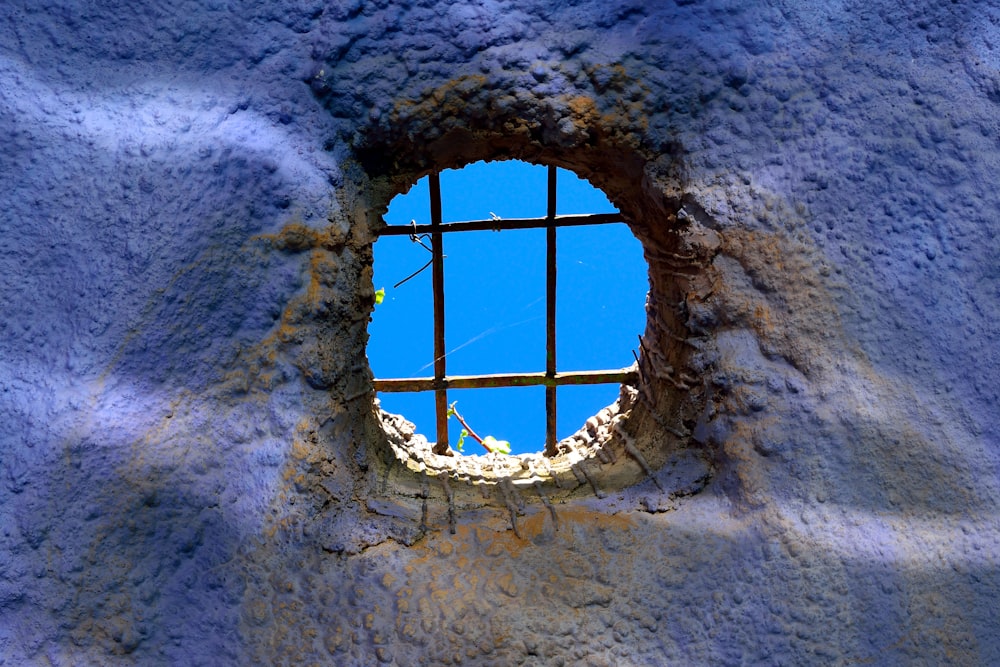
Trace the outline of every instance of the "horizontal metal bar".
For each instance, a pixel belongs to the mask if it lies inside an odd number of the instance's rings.
[[[440,382],[431,377],[415,378],[373,379],[373,386],[377,392],[410,392],[429,391],[439,389],[459,389],[528,386],[552,386],[627,383],[635,383],[638,379],[638,374],[634,367],[615,370],[604,370],[557,373],[551,378],[545,373],[499,374],[461,376],[447,376]]]
[[[401,235],[429,233],[433,230],[443,232],[478,231],[496,231],[518,229],[545,228],[548,222],[548,218],[526,218],[466,221],[445,223],[435,227],[430,224],[406,225],[388,225],[380,231],[380,235]],[[560,227],[620,223],[626,222],[621,213],[603,213],[584,215],[564,215],[555,217],[555,226]]]

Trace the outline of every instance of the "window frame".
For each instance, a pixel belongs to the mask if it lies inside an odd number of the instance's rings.
[[[431,220],[430,224],[384,225],[379,236],[430,234],[431,238],[434,346],[434,377],[372,379],[373,388],[378,392],[435,392],[436,440],[432,451],[443,456],[449,449],[448,422],[448,389],[489,388],[545,385],[546,439],[544,455],[558,456],[556,426],[557,404],[557,387],[568,385],[611,384],[635,384],[639,377],[635,366],[617,369],[567,372],[558,372],[556,361],[556,288],[557,278],[556,247],[558,227],[628,223],[620,213],[556,215],[557,166],[549,165],[547,169],[547,212],[544,218],[491,219],[444,223],[442,219],[440,171],[428,174]],[[467,375],[447,375],[445,336],[445,308],[443,234],[466,231],[496,231],[540,228],[546,229],[546,367],[544,372]]]

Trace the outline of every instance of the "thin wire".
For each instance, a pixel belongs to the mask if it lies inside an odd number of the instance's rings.
[[[459,350],[488,336],[501,331],[542,319],[541,315],[502,326],[498,325],[490,327],[469,339],[456,347],[446,352],[445,356],[450,355]],[[419,372],[424,370],[433,365],[434,360],[432,360],[413,372]]]
[[[419,269],[392,286],[394,290],[400,286],[418,275],[432,265],[434,260],[433,255],[433,250],[424,243],[423,240],[429,238],[429,234],[418,234],[414,231],[409,236],[411,242],[417,243],[431,254],[432,258]],[[415,231],[417,224],[415,219],[411,219],[411,225]],[[442,260],[448,256],[442,255]]]
[[[393,285],[393,289],[395,289],[418,275],[430,266],[431,266],[434,260],[433,257],[419,269],[405,278]]]

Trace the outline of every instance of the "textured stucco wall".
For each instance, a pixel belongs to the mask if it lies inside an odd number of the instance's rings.
[[[0,664],[900,664],[996,664],[1000,662],[998,485],[999,190],[1000,7],[991,2],[494,1],[34,2],[10,0],[0,10]],[[475,504],[463,484],[450,533],[447,493],[438,481],[387,466],[386,441],[374,424],[364,355],[374,215],[403,179],[446,164],[509,154],[562,164],[592,178],[657,236],[699,230],[719,240],[696,288],[667,305],[698,348],[685,358],[698,382],[690,436],[652,479],[597,496],[585,492],[547,507],[527,495]]]

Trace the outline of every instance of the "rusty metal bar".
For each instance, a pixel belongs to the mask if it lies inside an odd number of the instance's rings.
[[[556,287],[557,273],[556,250],[556,232],[555,219],[556,215],[557,171],[556,166],[548,166],[546,233],[546,255],[547,259],[546,280],[546,377],[551,380],[556,377]],[[557,437],[557,389],[555,385],[546,384],[546,441],[545,452],[550,455],[556,455]]]
[[[439,380],[434,377],[374,379],[373,386],[376,391],[385,392],[413,392],[437,390],[491,388],[525,386],[541,386],[552,387],[572,385],[611,384],[635,384],[640,376],[633,366],[616,370],[601,370],[558,373],[550,377],[548,372],[449,376]]]
[[[616,223],[625,223],[626,221],[620,213],[600,213],[602,214],[553,216],[551,221],[549,217],[488,220],[481,220],[444,223],[435,227],[433,223],[413,225],[387,225],[379,231],[379,235],[403,235],[427,233],[433,233],[436,228],[441,232],[481,231],[547,228],[551,225],[558,227],[592,225]]]
[[[379,231],[380,235],[431,234],[433,279],[434,359],[434,377],[373,379],[374,390],[381,392],[411,392],[434,391],[437,432],[434,452],[442,454],[448,451],[448,389],[459,389],[528,386],[546,386],[546,454],[555,455],[557,440],[557,415],[556,390],[557,386],[625,383],[636,384],[641,372],[634,367],[611,370],[584,371],[560,373],[556,372],[556,295],[557,273],[556,231],[558,227],[621,223],[627,222],[620,213],[556,216],[557,168],[551,165],[548,169],[547,196],[547,210],[545,218],[527,218],[478,220],[443,223],[439,174],[429,174],[430,224],[412,225],[386,225]],[[531,373],[448,376],[446,370],[443,233],[449,232],[545,228],[546,234],[546,372]]]
[[[433,313],[434,333],[434,364],[436,427],[436,440],[433,451],[443,455],[448,449],[448,407],[447,388],[441,384],[446,376],[445,315],[442,221],[442,210],[439,173],[429,174],[432,254]]]

